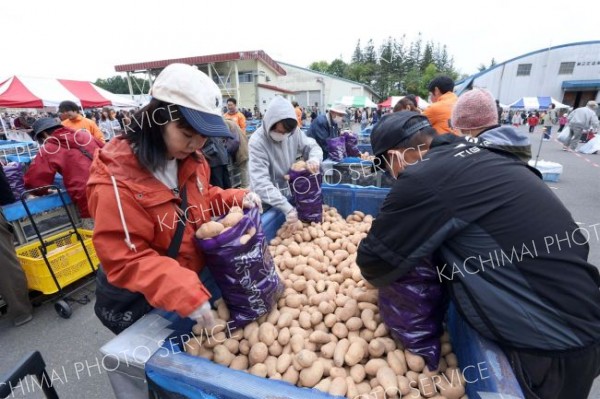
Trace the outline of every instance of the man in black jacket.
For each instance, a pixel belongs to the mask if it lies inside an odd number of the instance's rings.
[[[436,268],[440,282],[446,285],[457,308],[468,323],[482,335],[497,342],[505,351],[527,398],[558,399],[586,399],[595,376],[600,375],[600,275],[597,268],[587,262],[589,240],[598,238],[600,226],[578,226],[562,203],[543,182],[538,174],[511,152],[489,143],[477,143],[452,135],[437,136],[425,118],[414,112],[404,111],[384,116],[373,131],[371,141],[377,160],[397,178],[368,235],[359,246],[357,262],[364,277],[375,286],[385,286],[406,274],[424,257],[434,255],[439,261]],[[491,106],[485,117],[497,125],[497,114]]]
[[[6,220],[0,208],[0,294],[8,304],[8,316],[13,322],[14,326],[19,326],[32,320],[32,306],[29,300],[26,277],[16,256],[13,241],[12,227]],[[1,166],[0,167],[0,205],[6,205],[15,201],[15,199],[7,179]]]

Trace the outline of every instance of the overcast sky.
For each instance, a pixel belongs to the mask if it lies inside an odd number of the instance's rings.
[[[573,0],[568,3],[554,1],[528,2],[504,0],[478,2],[461,0],[447,1],[409,1],[364,2],[316,0],[282,1],[202,1],[164,0],[130,1],[126,0],[78,1],[5,0],[0,3],[0,33],[3,40],[3,50],[0,57],[0,80],[15,75],[59,78],[91,81],[116,75],[114,66],[120,64],[248,50],[263,50],[274,59],[306,68],[311,62],[322,60],[329,62],[339,57],[348,63],[359,38],[363,47],[369,39],[373,39],[377,49],[385,38],[407,36],[407,42],[414,40],[420,31],[424,40],[445,45],[459,73],[473,74],[481,63],[489,64],[491,59],[501,62],[528,52],[561,44],[600,39],[600,6],[594,1]]]

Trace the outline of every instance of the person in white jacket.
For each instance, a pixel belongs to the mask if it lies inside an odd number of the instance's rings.
[[[259,195],[263,203],[280,210],[286,217],[286,223],[292,225],[298,221],[298,215],[293,205],[289,202],[290,192],[288,183],[284,176],[288,174],[290,167],[299,157],[307,162],[308,169],[313,173],[318,173],[323,157],[323,152],[314,139],[307,137],[303,131],[299,129],[294,109],[290,101],[280,96],[275,96],[268,106],[263,118],[263,123],[252,135],[249,140],[249,169],[251,190]]]

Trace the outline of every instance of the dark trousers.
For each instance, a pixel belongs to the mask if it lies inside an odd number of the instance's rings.
[[[529,125],[529,133],[533,133],[534,131],[535,125]]]
[[[24,272],[16,256],[15,249],[13,242],[13,236],[11,227],[0,211],[0,294],[5,300],[8,306],[8,317],[13,320],[17,318],[32,314],[32,306],[29,300],[27,282]]]
[[[587,399],[595,378],[600,374],[600,344],[592,348],[587,348],[576,352],[554,357],[535,355],[508,349],[506,353],[524,394],[526,399]]]
[[[549,126],[547,125],[543,127],[545,128],[544,132],[544,138],[546,139],[550,139],[551,137],[552,126]]]

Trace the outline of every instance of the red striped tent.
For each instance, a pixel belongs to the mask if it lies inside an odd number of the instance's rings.
[[[105,106],[124,107],[134,107],[139,106],[136,102],[112,93],[86,81],[80,81],[60,79],[13,76],[0,84],[0,108],[33,108],[56,107],[63,101],[70,100],[85,108],[93,108]]]

